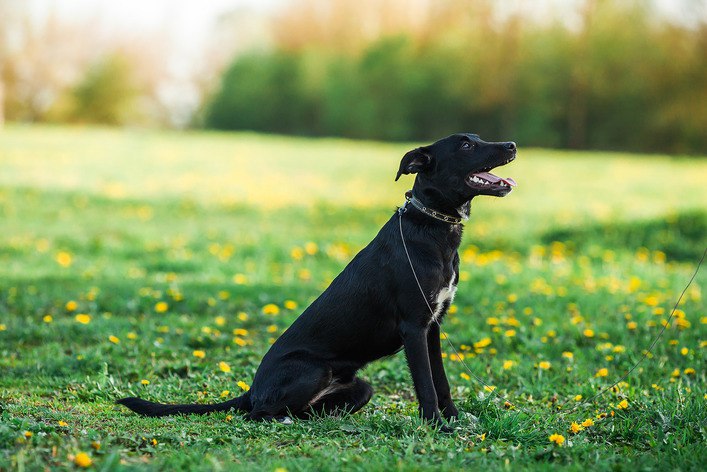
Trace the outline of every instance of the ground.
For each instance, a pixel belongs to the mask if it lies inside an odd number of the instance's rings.
[[[0,470],[70,469],[85,466],[101,469],[285,470],[454,470],[471,467],[655,470],[700,469],[707,459],[707,417],[704,358],[707,341],[704,290],[707,271],[703,268],[671,318],[671,311],[707,243],[707,162],[701,158],[554,151],[520,148],[518,160],[498,172],[520,184],[508,197],[475,199],[461,249],[461,278],[455,303],[442,328],[459,355],[443,340],[446,367],[461,416],[451,435],[438,432],[419,420],[409,373],[402,354],[371,364],[361,373],[376,389],[372,402],[358,414],[338,419],[324,418],[287,425],[246,423],[237,413],[145,420],[114,404],[114,399],[131,394],[166,402],[216,402],[247,390],[261,357],[271,343],[389,218],[413,179],[393,181],[402,153],[420,143],[390,144],[219,133],[191,133],[11,125],[0,134]],[[646,359],[627,379],[598,399],[591,396],[620,378],[640,358],[665,324],[667,328]]]

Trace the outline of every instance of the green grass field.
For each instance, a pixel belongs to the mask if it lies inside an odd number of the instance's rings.
[[[669,313],[707,244],[707,160],[698,158],[520,149],[518,160],[499,173],[516,178],[520,186],[505,199],[475,199],[462,246],[461,278],[457,299],[442,327],[472,370],[492,387],[487,389],[472,380],[448,345],[445,363],[456,403],[463,414],[451,435],[437,432],[421,422],[403,354],[371,364],[361,373],[377,391],[369,405],[356,415],[296,422],[292,425],[246,423],[237,413],[147,420],[114,405],[114,399],[131,394],[166,402],[215,402],[248,388],[260,359],[272,341],[375,234],[412,184],[411,176],[392,182],[402,154],[415,145],[276,137],[251,134],[187,133],[12,125],[0,131],[0,470],[73,469],[85,464],[96,469],[229,470],[458,470],[463,468],[665,470],[701,470],[707,460],[707,390],[705,386],[706,314],[704,296],[707,268],[703,268],[669,324]],[[614,381],[636,362],[665,323],[669,326],[649,357],[624,383],[591,403],[583,402]]]

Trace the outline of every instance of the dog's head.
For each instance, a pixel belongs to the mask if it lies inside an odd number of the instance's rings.
[[[504,165],[516,158],[516,144],[512,142],[485,142],[474,134],[461,133],[452,135],[427,146],[420,147],[406,153],[401,161],[396,180],[403,174],[417,173],[413,189],[413,193],[419,197],[438,204],[440,209],[446,207],[458,208],[468,202],[477,195],[488,195],[501,197],[507,195],[515,184],[512,178],[500,178],[489,172],[493,168]]]

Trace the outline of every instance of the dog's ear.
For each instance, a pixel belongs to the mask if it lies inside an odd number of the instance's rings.
[[[395,179],[396,182],[402,174],[408,174],[422,172],[428,169],[431,163],[432,157],[427,147],[420,147],[406,153],[401,160],[400,166]]]

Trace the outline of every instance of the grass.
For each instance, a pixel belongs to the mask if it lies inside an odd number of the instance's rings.
[[[520,158],[506,169],[521,185],[508,198],[475,200],[462,246],[462,277],[454,309],[442,326],[474,372],[495,388],[494,395],[473,381],[450,349],[445,363],[455,399],[463,415],[451,436],[436,432],[420,421],[408,372],[402,354],[372,364],[362,373],[376,391],[372,402],[358,414],[340,419],[325,418],[289,425],[247,423],[237,414],[161,419],[140,418],[112,404],[117,397],[134,394],[167,402],[213,402],[236,394],[248,385],[267,346],[377,232],[412,181],[392,183],[400,156],[412,146],[338,140],[314,140],[243,134],[147,132],[89,128],[8,126],[0,137],[0,469],[73,469],[86,452],[95,469],[355,470],[496,468],[537,469],[699,470],[707,459],[705,364],[705,270],[701,272],[650,357],[622,385],[588,405],[585,401],[632,366],[659,331],[705,246],[707,163],[702,159],[521,149]],[[595,423],[574,434],[568,429],[591,418]],[[566,438],[562,446],[548,441],[555,432]],[[508,410],[498,393],[516,407]]]

